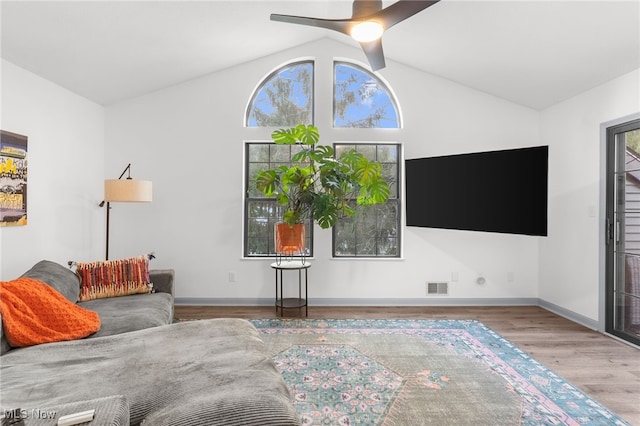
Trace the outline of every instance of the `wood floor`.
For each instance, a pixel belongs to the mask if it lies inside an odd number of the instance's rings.
[[[600,403],[613,411],[631,424],[640,426],[640,350],[617,340],[579,325],[539,307],[319,307],[310,306],[309,318],[339,319],[352,318],[368,318],[477,319],[512,342]],[[182,319],[197,319],[231,317],[252,319],[277,317],[274,307],[251,307],[175,306],[175,317]],[[287,316],[298,316],[298,310],[284,311]]]

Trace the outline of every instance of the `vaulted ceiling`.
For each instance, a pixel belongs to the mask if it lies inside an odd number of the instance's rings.
[[[327,36],[357,48],[357,43],[346,36],[323,29],[269,21],[269,13],[276,13],[331,18],[350,17],[352,2],[345,0],[274,1],[268,0],[148,1],[1,1],[1,54],[4,59],[100,104],[107,105],[166,87]],[[393,27],[383,35],[383,44],[388,67],[398,62],[535,109],[543,109],[640,67],[640,0],[566,1],[542,0],[524,1],[442,0],[437,4]]]

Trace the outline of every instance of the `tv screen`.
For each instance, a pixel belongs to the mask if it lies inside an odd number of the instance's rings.
[[[547,236],[548,146],[526,148],[414,159],[405,159],[406,195],[406,226],[480,231],[540,236]]]

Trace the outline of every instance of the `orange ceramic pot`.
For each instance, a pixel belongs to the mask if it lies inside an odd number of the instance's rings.
[[[305,249],[305,229],[304,224],[299,224],[291,225],[284,223],[277,223],[275,226],[275,247],[276,253],[281,254],[290,255],[300,253],[304,253]]]

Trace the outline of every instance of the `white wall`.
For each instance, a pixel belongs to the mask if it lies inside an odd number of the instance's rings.
[[[248,129],[243,127],[243,113],[253,90],[263,77],[287,61],[313,55],[317,62],[316,85],[328,89],[316,91],[316,123],[330,123],[332,63],[333,56],[363,59],[362,52],[349,46],[325,39],[106,108],[106,173],[115,176],[131,161],[134,177],[153,180],[154,202],[146,205],[116,205],[112,211],[112,258],[153,251],[157,252],[156,267],[170,267],[176,269],[178,298],[227,299],[237,301],[272,300],[274,291],[274,275],[267,260],[242,260],[243,170],[243,140],[269,140],[270,129]],[[404,260],[330,260],[331,232],[316,229],[316,255],[310,272],[311,298],[340,300],[377,299],[381,300],[400,299],[417,304],[425,302],[425,280],[451,280],[451,272],[458,272],[459,280],[452,284],[450,299],[511,299],[538,298],[538,238],[534,237],[428,229],[406,228],[404,232]],[[404,144],[406,158],[539,145],[539,113],[396,63],[390,63],[381,73],[395,91],[404,113],[404,129],[370,133],[371,140],[399,141]],[[352,132],[320,125],[321,138],[324,143],[350,140]],[[487,284],[478,287],[474,280],[480,272],[486,276]],[[235,272],[236,282],[228,282],[229,272]],[[514,282],[506,282],[510,272]]]
[[[601,164],[603,160],[600,127],[602,123],[640,112],[640,69],[547,109],[541,113],[541,129],[542,143],[550,145],[549,184],[549,238],[540,241],[540,299],[599,322],[599,310],[602,267],[599,257],[600,249],[600,232],[604,230],[604,217],[600,207],[601,193]]]
[[[69,260],[86,260],[99,258],[102,252],[104,220],[104,210],[97,206],[102,195],[103,175],[104,113],[103,108],[8,62],[2,60],[1,93],[2,98],[1,127],[5,130],[28,136],[28,225],[23,227],[12,227],[0,228],[0,279],[7,280],[15,278],[23,273],[38,260],[46,259],[65,264]]]
[[[177,269],[177,297],[249,301],[270,300],[273,296],[273,274],[266,260],[242,260],[242,236],[243,140],[269,139],[270,130],[243,128],[243,111],[256,84],[269,72],[291,59],[315,55],[318,85],[330,83],[332,56],[364,59],[359,51],[342,44],[323,40],[122,103],[105,109],[7,62],[2,61],[2,129],[29,136],[29,223],[27,227],[0,228],[0,279],[13,279],[42,257],[56,261],[101,259],[104,251],[104,209],[99,208],[104,177],[117,177],[130,161],[133,176],[154,181],[153,204],[113,204],[111,258],[156,251],[155,267],[169,267]],[[535,297],[590,319],[598,320],[599,284],[598,231],[603,220],[600,211],[601,123],[640,111],[639,70],[539,113],[393,62],[380,73],[397,93],[404,115],[404,129],[371,134],[371,139],[403,142],[406,158],[549,144],[550,152],[549,238],[445,230],[404,228],[404,260],[330,260],[330,231],[316,231],[316,257],[311,272],[311,297],[341,301],[373,300],[424,303],[425,280],[449,280],[456,271],[460,280],[452,283],[450,299],[436,299],[435,303],[474,299],[481,303],[502,299],[521,300]],[[331,91],[316,92],[316,120],[326,120],[330,113]],[[350,140],[350,131],[320,127],[323,142]],[[480,272],[488,279],[483,287],[473,283]],[[236,282],[228,282],[229,271],[235,272]]]

